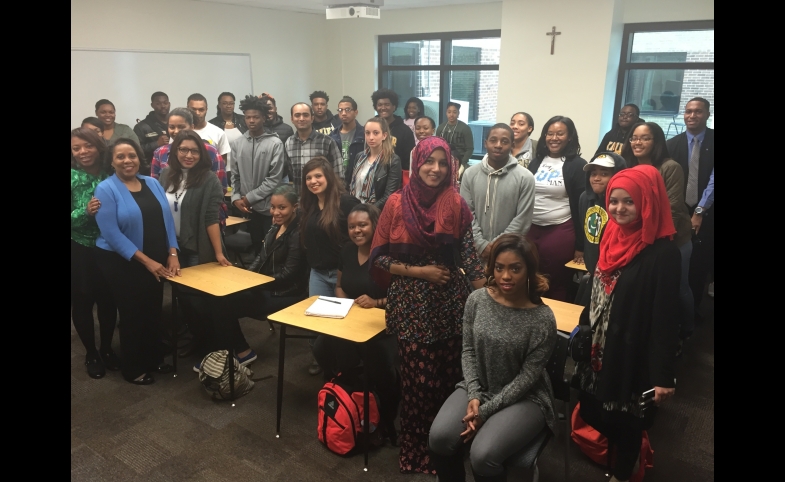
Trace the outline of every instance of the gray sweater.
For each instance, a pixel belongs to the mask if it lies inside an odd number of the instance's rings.
[[[463,321],[463,340],[462,363],[464,378],[457,386],[467,390],[469,400],[476,399],[480,401],[479,415],[484,422],[495,413],[524,399],[532,401],[540,406],[548,426],[552,428],[555,418],[552,388],[545,368],[556,343],[556,321],[552,311],[546,304],[527,309],[510,308],[497,303],[488,292],[486,287],[472,292],[466,302]]]
[[[502,234],[511,233],[525,235],[530,228],[533,216],[535,181],[531,172],[519,165],[517,159],[510,155],[507,164],[499,170],[494,170],[488,163],[487,154],[481,162],[467,169],[463,175],[460,190],[461,196],[465,199],[473,213],[472,229],[477,252],[481,254],[489,244]]]
[[[266,130],[261,136],[253,138],[248,130],[240,137],[235,139],[230,143],[233,168],[231,172],[233,189],[232,202],[241,199],[244,195],[251,205],[253,211],[270,216],[270,202],[272,193],[282,182],[284,168],[283,149],[283,144],[276,134]]]
[[[219,211],[223,202],[223,190],[220,182],[214,173],[210,173],[203,184],[195,188],[189,187],[183,196],[180,211],[180,232],[178,238],[179,249],[187,249],[198,253],[198,263],[202,264],[216,261],[215,252],[207,232],[207,227],[219,223]],[[160,176],[161,184],[164,185],[170,172],[169,166],[162,171]],[[226,251],[222,241],[222,250],[225,257]]]

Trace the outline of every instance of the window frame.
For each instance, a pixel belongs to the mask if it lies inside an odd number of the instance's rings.
[[[499,71],[499,64],[471,65],[452,65],[452,40],[464,40],[494,38],[501,38],[501,29],[495,30],[460,31],[414,34],[382,35],[378,36],[378,85],[381,89],[384,85],[384,79],[388,72],[399,71],[427,71],[440,73],[439,98],[439,116],[436,120],[438,125],[446,121],[445,111],[447,103],[450,101],[448,75],[454,71]],[[393,42],[412,41],[423,41],[425,40],[437,40],[441,41],[440,61],[439,65],[384,65],[388,45]],[[407,99],[399,99],[399,102],[406,102]]]
[[[624,24],[622,44],[614,108],[614,115],[620,111],[625,99],[627,86],[626,82],[629,71],[642,69],[651,70],[715,70],[715,62],[631,62],[633,38],[635,33],[698,30],[715,30],[715,20],[705,20],[703,21],[659,22]]]

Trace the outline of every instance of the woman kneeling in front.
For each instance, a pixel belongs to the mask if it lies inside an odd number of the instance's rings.
[[[464,379],[442,407],[432,425],[429,441],[431,458],[441,482],[466,481],[462,453],[464,445],[473,440],[470,453],[472,471],[476,482],[506,481],[504,461],[523,448],[547,425],[552,428],[554,417],[552,390],[545,367],[556,343],[556,322],[552,310],[542,302],[541,294],[548,290],[548,282],[538,271],[538,258],[535,247],[519,235],[507,234],[500,237],[494,245],[486,271],[488,279],[485,289],[480,289],[469,295],[464,312],[462,364]]]

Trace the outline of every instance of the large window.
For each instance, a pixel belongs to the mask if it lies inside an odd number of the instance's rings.
[[[448,102],[458,102],[461,106],[459,119],[467,123],[474,133],[475,155],[483,156],[485,131],[496,122],[496,114],[500,50],[500,30],[487,31],[461,32],[415,35],[381,36],[379,42],[379,86],[393,90],[399,95],[400,101],[396,114],[404,117],[405,102],[411,97],[418,97],[423,101],[427,115],[440,123],[446,121],[445,110]]]
[[[713,127],[714,117],[714,21],[682,22],[631,24],[625,25],[616,102],[616,113],[624,104],[633,103],[639,106],[643,120],[659,123],[669,139],[684,131],[683,114],[686,103],[692,97],[704,97],[711,102],[711,115],[708,126]]]

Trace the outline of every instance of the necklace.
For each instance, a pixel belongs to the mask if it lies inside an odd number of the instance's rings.
[[[178,212],[180,198],[184,195],[186,189],[185,185],[185,181],[184,178],[181,182],[181,185],[177,192],[174,193],[175,198],[174,205],[174,212]]]
[[[446,124],[442,131],[442,135],[441,137],[448,141],[448,145],[452,146],[455,132],[457,125],[453,126],[452,127],[449,134],[450,134],[449,140],[447,139],[445,131],[446,131],[448,126],[450,126],[449,122],[448,124]]]

